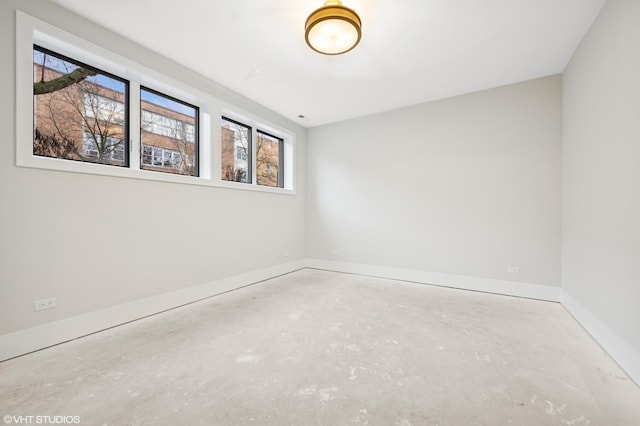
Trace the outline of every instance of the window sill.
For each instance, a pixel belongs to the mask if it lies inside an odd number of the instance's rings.
[[[34,156],[30,156],[25,159],[18,159],[16,163],[17,167],[73,173],[77,173],[122,178],[191,185],[211,187],[289,195],[296,195],[295,189],[269,187],[260,185],[226,181],[204,177],[197,177],[174,174],[145,170],[126,168],[92,163],[74,162],[53,158]]]

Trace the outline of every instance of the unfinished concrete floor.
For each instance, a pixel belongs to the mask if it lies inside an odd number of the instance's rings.
[[[314,270],[300,271],[15,359],[0,364],[0,416],[80,416],[81,424],[256,425],[601,425],[640,425],[640,390],[559,304]]]

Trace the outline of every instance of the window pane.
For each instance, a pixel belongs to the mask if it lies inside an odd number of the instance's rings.
[[[141,169],[193,176],[198,176],[198,108],[150,89],[141,88],[141,140],[142,146]]]
[[[257,184],[274,187],[283,187],[283,139],[273,136],[258,130],[257,132],[256,163]]]
[[[221,130],[222,142],[221,150],[222,168],[222,180],[251,183],[251,128],[245,125],[223,117]]]
[[[33,150],[34,155],[119,166],[128,166],[128,147],[126,106],[128,99],[128,82],[35,45],[33,49],[34,123],[34,133]]]

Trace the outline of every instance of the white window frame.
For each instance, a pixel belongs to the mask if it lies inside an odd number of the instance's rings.
[[[104,48],[90,41],[47,23],[18,10],[16,14],[16,166],[24,167],[167,182],[228,188],[295,195],[295,133],[241,110],[189,85]],[[33,155],[33,44],[38,45],[129,81],[129,142],[130,156],[129,167],[113,167],[100,164]],[[193,105],[199,107],[199,177],[153,171],[141,169],[140,100],[140,86],[146,87]],[[247,123],[255,128],[259,127],[283,139],[285,143],[285,188],[275,188],[221,180],[221,142],[220,119],[223,115]],[[251,172],[255,175],[255,164]]]

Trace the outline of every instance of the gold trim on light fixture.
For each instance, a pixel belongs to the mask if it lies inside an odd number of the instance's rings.
[[[330,55],[336,55],[348,52],[354,48],[359,42],[361,38],[361,20],[356,12],[342,5],[341,0],[327,0],[323,6],[310,14],[305,23],[305,39],[310,48],[319,53]]]

